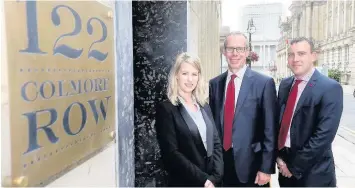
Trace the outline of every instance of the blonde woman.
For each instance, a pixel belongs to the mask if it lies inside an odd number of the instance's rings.
[[[169,175],[168,186],[181,187],[186,186],[213,187],[220,183],[223,173],[223,167],[222,146],[217,132],[209,105],[207,104],[208,96],[207,85],[203,79],[200,59],[187,53],[183,53],[178,55],[172,69],[169,77],[168,92],[168,100],[157,105],[156,116],[156,120],[157,136],[165,168]]]

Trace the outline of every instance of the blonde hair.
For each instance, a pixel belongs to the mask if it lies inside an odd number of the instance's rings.
[[[176,60],[170,72],[167,93],[168,99],[170,100],[172,104],[176,106],[177,105],[179,101],[178,96],[178,89],[177,76],[180,70],[182,62],[183,63],[187,63],[191,65],[197,69],[199,78],[196,87],[192,92],[193,97],[194,97],[199,104],[203,106],[207,103],[208,97],[208,90],[207,83],[205,82],[203,77],[201,65],[200,58],[196,56],[193,56],[185,52],[182,53],[178,55],[177,54]]]

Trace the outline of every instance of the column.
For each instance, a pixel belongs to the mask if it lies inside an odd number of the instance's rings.
[[[259,63],[258,61],[259,65],[261,61],[262,63],[263,59],[262,60],[263,56],[263,46],[261,43],[260,47],[259,52],[260,50],[259,57]]]
[[[325,38],[327,39],[328,38],[329,24],[329,1],[327,1],[326,4],[326,27]]]
[[[349,45],[349,64],[347,70],[348,68],[350,72],[351,70],[350,83],[348,84],[352,85],[355,85],[355,43],[351,45]]]
[[[355,18],[355,14],[354,10],[355,4],[355,0],[352,0],[352,8],[351,13],[352,11],[351,18],[351,22],[352,26],[355,26],[355,20],[354,22]]]
[[[272,57],[271,59],[271,45],[268,45],[268,61],[271,61]]]
[[[347,10],[346,12],[347,8],[346,4],[347,6],[347,1],[344,1],[343,4],[343,8],[344,12],[343,17],[343,33],[346,33],[347,28],[346,25],[347,27],[347,22],[346,18]]]
[[[336,0],[338,1],[337,12],[337,34],[338,36],[339,32],[340,26],[339,28],[340,24],[340,0]]]
[[[133,25],[133,56],[135,57],[133,62],[134,80],[134,114],[135,142],[135,165],[133,170],[135,170],[135,187],[156,187],[165,186],[166,178],[164,175],[164,171],[161,165],[159,146],[156,138],[154,122],[155,112],[155,104],[159,101],[166,100],[166,87],[168,80],[168,75],[172,62],[176,57],[179,52],[186,51],[187,47],[187,1],[132,1]],[[160,61],[156,61],[157,57]]]
[[[306,37],[310,37],[311,35],[312,28],[311,23],[312,16],[311,13],[311,5],[308,1],[306,4],[306,12],[305,17],[304,15],[306,21],[305,26],[306,26],[305,28],[306,32],[305,35]]]
[[[294,38],[295,36],[296,28],[296,24],[297,18],[295,17],[293,18],[292,19],[292,23],[291,21],[292,25],[291,38]]]
[[[264,66],[266,62],[266,46],[264,43],[263,48],[263,54],[264,56],[263,61],[261,65]]]
[[[305,21],[306,16],[306,12],[304,8],[302,8],[301,24],[300,30],[301,30],[300,36],[305,36],[306,32],[305,31],[307,30],[306,25],[306,19]]]
[[[133,84],[134,80],[133,75],[133,39],[132,35],[133,31],[132,24],[132,1],[115,1],[115,25],[115,35],[116,57],[117,57],[116,64],[116,79],[117,83],[116,90],[116,98],[117,102],[114,104],[117,106],[116,113],[117,120],[116,124],[118,125],[117,129],[118,151],[118,166],[117,171],[118,175],[117,180],[119,182],[118,187],[134,187],[135,175],[134,137],[134,107],[132,104],[134,103]]]
[[[318,3],[314,3],[313,5],[313,9],[311,9],[311,18],[310,29],[311,37],[313,37],[315,39],[322,39],[319,36],[319,30],[321,26],[320,24],[324,21],[319,19],[320,9],[319,5],[316,4]]]
[[[331,25],[330,30],[331,28],[330,32],[330,36],[333,37],[334,35],[334,0],[331,0],[331,11],[332,9],[331,13],[332,11],[331,16]]]

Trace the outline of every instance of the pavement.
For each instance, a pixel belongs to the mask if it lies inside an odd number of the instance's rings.
[[[342,188],[350,188],[355,187],[355,128],[355,112],[352,116],[353,111],[351,110],[354,109],[355,99],[352,95],[355,88],[355,86],[343,86],[344,96],[347,100],[346,102],[344,99],[344,110],[343,114],[338,131],[333,143],[333,154],[335,159],[337,182],[337,187]],[[271,187],[280,187],[278,183],[278,172],[274,175],[272,175],[271,182]]]

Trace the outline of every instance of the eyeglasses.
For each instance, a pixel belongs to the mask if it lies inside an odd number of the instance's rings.
[[[225,50],[227,53],[233,53],[234,51],[235,49],[237,53],[241,53],[246,51],[248,48],[246,47],[226,47]]]

